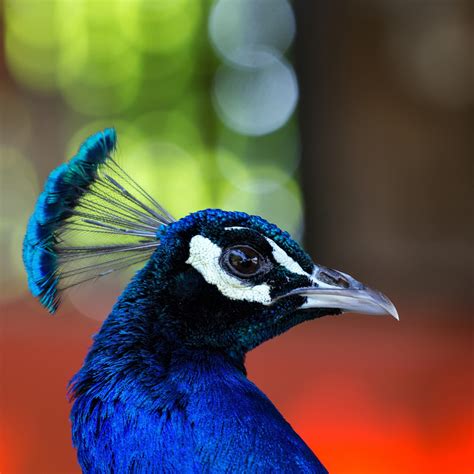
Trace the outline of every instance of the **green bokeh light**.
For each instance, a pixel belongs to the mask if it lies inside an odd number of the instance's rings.
[[[121,149],[120,161],[138,183],[154,197],[177,218],[181,217],[191,212],[212,206],[211,195],[199,160],[187,153],[183,149],[172,143],[148,140],[141,143],[137,143],[135,147],[129,150]]]
[[[25,42],[17,38],[7,30],[5,38],[5,51],[7,63],[11,74],[21,83],[33,89],[38,89],[46,92],[53,91],[56,87],[56,68],[58,53],[58,49],[44,49]]]
[[[129,0],[118,0],[116,4],[118,26],[123,35],[134,45],[141,50],[148,52],[168,54],[181,47],[192,39],[201,21],[201,2],[196,0],[162,0],[158,1],[140,0],[133,2]]]
[[[5,24],[6,28],[5,41],[6,60],[11,73],[21,83],[29,87],[46,91],[52,91],[56,85],[56,66],[60,50],[60,46],[58,42],[58,31],[56,27],[56,3],[51,1],[46,8],[43,2],[35,2],[19,0],[7,2],[5,6]]]
[[[297,239],[301,238],[302,226],[302,199],[300,189],[295,179],[284,173],[279,169],[266,164],[265,181],[261,186],[256,186],[254,171],[248,167],[234,154],[230,150],[220,149],[216,152],[220,155],[219,159],[226,163],[230,170],[235,173],[235,178],[230,181],[221,177],[219,197],[217,206],[230,211],[239,210],[259,215],[288,231]]]
[[[234,184],[235,187],[244,191],[259,194],[265,194],[273,191],[291,179],[291,175],[284,171],[276,164],[261,162],[257,158],[250,167],[238,154],[231,153],[223,148],[220,148],[216,151],[217,161],[220,171],[224,177]]]
[[[141,82],[132,112],[140,112],[144,110],[149,110],[167,108],[174,108],[184,95],[190,92],[195,93],[199,92],[199,87],[193,81],[197,64],[195,52],[191,46],[188,45],[168,55],[141,54]]]
[[[47,3],[24,0],[11,0],[6,2],[5,7],[5,21],[7,28],[7,33],[26,44],[33,46],[38,49],[45,50],[50,50],[57,46],[56,9],[57,2],[51,1]]]
[[[300,190],[296,182],[292,180],[287,182],[285,186],[276,185],[273,191],[265,194],[259,194],[245,191],[236,188],[229,183],[227,186],[223,185],[219,207],[225,210],[242,210],[250,214],[256,214],[277,225],[281,228],[287,231],[297,240],[301,240],[302,230],[302,216],[303,214]]]
[[[58,67],[59,83],[64,96],[70,105],[76,110],[86,114],[99,116],[121,112],[132,104],[135,99],[141,76],[140,57],[125,41],[115,38],[112,31],[95,31],[87,35],[79,41],[64,45]]]
[[[272,133],[260,136],[248,136],[240,134],[223,125],[219,126],[219,137],[218,142],[220,147],[232,149],[233,153],[238,156],[244,165],[252,170],[257,167],[268,166],[276,167],[288,174],[292,174],[299,164],[300,154],[298,128],[295,119],[292,119],[284,126]]]
[[[196,156],[204,146],[202,134],[195,120],[192,120],[189,115],[177,109],[171,111],[167,110],[151,112],[140,116],[134,122],[135,127],[145,135],[152,138],[159,138],[164,141],[175,144],[182,148],[188,153]]]

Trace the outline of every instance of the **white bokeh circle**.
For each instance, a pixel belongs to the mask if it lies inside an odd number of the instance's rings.
[[[242,134],[257,136],[266,134],[278,129],[287,122],[294,110],[298,99],[298,86],[293,68],[283,60],[273,55],[272,60],[259,67],[233,67],[226,65],[221,66],[216,75],[213,93],[216,109],[220,117],[227,126]],[[266,53],[269,57],[271,53]]]

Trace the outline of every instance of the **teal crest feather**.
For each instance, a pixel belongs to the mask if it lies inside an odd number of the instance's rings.
[[[23,246],[23,258],[28,277],[28,285],[33,295],[53,314],[60,303],[61,291],[80,283],[106,275],[118,270],[147,260],[159,243],[158,232],[160,227],[174,222],[174,218],[134,181],[119,165],[112,155],[116,147],[116,133],[114,129],[106,129],[86,139],[74,157],[51,172],[39,197],[29,222]],[[87,244],[93,239],[94,245]]]

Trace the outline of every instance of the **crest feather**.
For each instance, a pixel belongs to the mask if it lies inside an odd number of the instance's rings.
[[[106,129],[86,139],[73,159],[52,171],[36,204],[34,212],[29,221],[23,247],[23,258],[28,277],[29,289],[52,314],[59,307],[61,291],[83,282],[103,276],[138,263],[146,261],[159,244],[158,231],[160,227],[175,222],[174,218],[145,191],[119,166],[112,156],[116,146],[116,133],[114,129]]]

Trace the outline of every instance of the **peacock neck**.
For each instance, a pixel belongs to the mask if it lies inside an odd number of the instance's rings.
[[[103,385],[112,386],[118,382],[141,380],[149,391],[169,372],[174,360],[208,361],[214,358],[224,364],[228,364],[230,370],[237,370],[246,375],[244,363],[245,354],[239,351],[218,349],[204,346],[198,346],[187,343],[182,327],[168,310],[166,299],[155,273],[151,276],[146,266],[129,285],[122,295],[96,336],[82,368],[72,381],[72,391],[76,397],[82,393],[99,388],[107,390]]]

